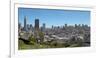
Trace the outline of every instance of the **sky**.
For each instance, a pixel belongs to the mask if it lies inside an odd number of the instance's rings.
[[[42,9],[36,8],[18,8],[18,16],[19,24],[20,22],[23,27],[24,23],[24,17],[27,16],[27,22],[28,24],[32,24],[34,27],[35,21],[35,19],[39,19],[39,23],[41,27],[44,22],[46,25],[46,27],[51,27],[52,25],[55,26],[63,26],[65,24],[71,25],[78,24],[86,24],[90,26],[90,11],[78,10],[70,10],[56,9],[44,9],[40,8]]]

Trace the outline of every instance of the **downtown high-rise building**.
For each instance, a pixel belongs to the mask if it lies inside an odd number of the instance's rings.
[[[21,23],[18,23],[18,29],[21,29]]]
[[[24,20],[24,30],[27,31],[27,17],[25,15]]]
[[[65,29],[67,26],[67,24],[65,24]]]
[[[34,28],[35,30],[34,31],[34,35],[36,39],[36,42],[39,43],[40,43],[41,39],[39,35],[39,30],[40,32],[39,27],[39,19],[35,19],[35,24]]]
[[[18,32],[20,33],[22,28],[21,23],[18,23]]]
[[[43,28],[45,31],[45,23],[43,23]]]
[[[65,29],[67,29],[67,24],[65,24]]]
[[[30,25],[30,30],[33,31],[34,29],[31,23]]]
[[[39,30],[39,19],[35,19],[35,30]]]
[[[43,23],[43,25],[41,29],[42,32],[44,32],[46,27],[45,28],[45,23]]]

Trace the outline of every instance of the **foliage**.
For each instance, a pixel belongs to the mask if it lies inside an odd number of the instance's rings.
[[[36,43],[36,41],[35,37],[31,35],[29,38],[30,44],[32,44]]]
[[[44,33],[43,32],[39,32],[39,35],[42,40],[44,39]]]

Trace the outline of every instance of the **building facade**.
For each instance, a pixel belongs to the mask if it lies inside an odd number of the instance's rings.
[[[35,19],[35,30],[39,30],[39,19]]]
[[[25,15],[24,20],[24,31],[27,31],[27,17]]]

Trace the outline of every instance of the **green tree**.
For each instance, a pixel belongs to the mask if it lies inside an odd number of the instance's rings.
[[[43,32],[39,32],[39,35],[41,43],[43,43],[44,37],[44,33]]]
[[[34,36],[32,34],[29,38],[29,40],[31,44],[35,44],[36,42],[36,40]]]

